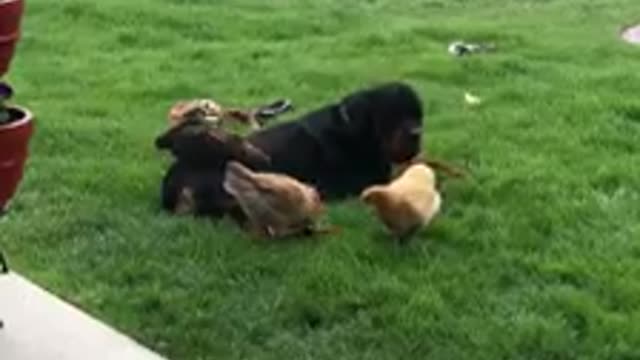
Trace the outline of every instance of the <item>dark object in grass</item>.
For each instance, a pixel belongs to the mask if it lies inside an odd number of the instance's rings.
[[[479,44],[467,43],[460,41],[455,41],[449,45],[448,50],[450,54],[458,57],[463,56],[469,55],[482,52],[487,52],[495,50],[495,45],[491,44]]]
[[[262,106],[255,110],[255,114],[257,118],[264,122],[268,119],[270,119],[279,115],[292,109],[292,104],[290,100],[286,99],[281,99],[267,105]]]

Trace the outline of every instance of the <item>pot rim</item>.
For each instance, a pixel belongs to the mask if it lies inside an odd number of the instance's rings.
[[[0,0],[0,5],[6,4],[7,3],[18,2],[22,2],[25,0]]]
[[[8,43],[19,40],[21,35],[19,30],[15,31],[15,32],[4,35],[0,35],[0,45],[3,45],[3,43]]]
[[[12,129],[24,126],[25,125],[33,120],[33,116],[32,112],[28,109],[24,107],[14,105],[7,107],[16,110],[23,112],[24,116],[20,119],[9,123],[4,125],[0,125],[0,131]],[[0,3],[4,0],[0,0]]]

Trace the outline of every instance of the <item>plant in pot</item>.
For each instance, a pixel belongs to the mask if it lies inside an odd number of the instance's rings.
[[[28,154],[28,146],[33,130],[33,116],[29,110],[9,103],[13,95],[13,89],[6,83],[0,81],[0,215],[6,211],[9,201],[13,197],[22,178],[24,167]]]

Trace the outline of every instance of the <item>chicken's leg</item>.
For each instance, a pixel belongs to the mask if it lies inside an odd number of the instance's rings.
[[[414,236],[418,231],[420,227],[416,226],[402,233],[394,235],[398,244],[402,246],[407,244]]]

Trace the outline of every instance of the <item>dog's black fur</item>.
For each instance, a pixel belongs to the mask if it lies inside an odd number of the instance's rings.
[[[174,211],[182,189],[188,188],[192,191],[196,206],[195,213],[200,215],[221,216],[233,209],[237,210],[231,197],[222,188],[224,168],[230,159],[237,160],[255,170],[271,171],[286,174],[317,187],[324,199],[336,199],[358,194],[365,188],[371,185],[388,182],[392,174],[392,164],[407,161],[420,153],[423,111],[421,102],[415,91],[407,84],[394,82],[350,94],[337,103],[331,104],[302,116],[296,121],[287,122],[255,132],[245,139],[266,154],[267,160],[248,155],[247,151],[240,151],[243,140],[215,142],[216,147],[209,144],[211,140],[190,128],[198,124],[190,124],[171,130],[156,140],[156,147],[170,149],[177,159],[164,177],[162,190],[163,208]]]
[[[316,186],[324,198],[341,198],[357,194],[370,185],[389,182],[393,164],[406,161],[419,154],[421,143],[423,108],[419,97],[409,85],[397,81],[350,94],[338,103],[331,104],[303,116],[299,120],[285,123],[253,133],[247,139],[270,157],[269,170],[289,175]]]

